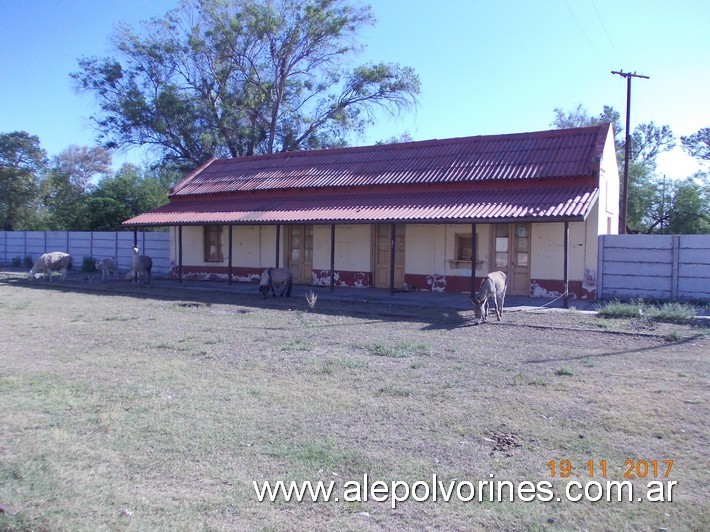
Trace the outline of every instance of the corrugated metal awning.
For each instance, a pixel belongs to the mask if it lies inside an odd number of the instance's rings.
[[[178,200],[123,222],[124,226],[154,226],[232,224],[321,223],[376,223],[399,222],[422,223],[430,222],[447,223],[471,222],[484,223],[511,221],[549,222],[556,221],[581,221],[586,219],[598,196],[598,188],[590,185],[563,187],[545,187],[468,191],[395,193],[391,192],[345,194],[338,190],[326,195],[299,195],[255,194],[227,199],[199,200],[193,197],[188,200]]]

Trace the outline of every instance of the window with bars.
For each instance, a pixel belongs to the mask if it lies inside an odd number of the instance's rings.
[[[222,226],[216,225],[204,226],[204,262],[223,262],[222,243]]]

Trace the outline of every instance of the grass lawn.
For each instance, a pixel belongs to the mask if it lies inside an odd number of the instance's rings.
[[[583,312],[509,312],[502,321],[473,326],[473,313],[319,300],[312,311],[302,298],[262,300],[256,295],[134,287],[126,283],[30,283],[7,274],[0,282],[0,530],[267,530],[580,529],[707,530],[709,490],[708,330],[692,324],[623,318],[605,319]],[[334,501],[259,501],[253,484],[282,481],[332,483]],[[597,495],[596,484],[628,480],[633,489],[633,502],[566,500],[565,487],[575,480],[571,495]],[[393,506],[391,496],[377,503],[378,491],[354,497],[355,481],[363,485],[365,476],[400,495],[418,482],[414,496]],[[648,502],[651,481],[672,489],[670,502]],[[435,477],[444,489],[454,487],[449,502],[425,496]],[[502,485],[504,501],[489,500]],[[514,501],[510,502],[506,485],[514,486]]]

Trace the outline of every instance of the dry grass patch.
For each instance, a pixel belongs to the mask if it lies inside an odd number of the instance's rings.
[[[142,289],[124,293],[71,291],[7,282],[0,285],[0,418],[0,529],[213,529],[565,529],[707,529],[707,455],[708,343],[704,332],[683,323],[638,330],[626,319],[610,320],[608,329],[595,326],[595,318],[579,313],[509,313],[502,322],[472,327],[470,315],[402,308],[379,314],[366,305],[321,300],[310,310],[305,300],[275,301],[242,295],[192,291],[194,301],[182,290]],[[549,462],[567,459],[583,475],[586,462],[606,460],[609,480],[623,480],[625,460],[675,460],[671,477],[679,483],[671,503],[473,502],[402,502],[394,511],[388,501],[257,502],[252,481],[332,481],[340,489],[350,480],[430,482],[434,474],[443,482],[500,480],[550,482],[560,492],[566,480],[550,477]],[[649,479],[634,479],[639,489]]]

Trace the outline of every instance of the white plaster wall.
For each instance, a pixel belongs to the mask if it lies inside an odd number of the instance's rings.
[[[237,267],[264,267],[273,266],[275,262],[276,231],[275,226],[250,226],[234,225],[232,229],[233,245],[233,255],[232,266]],[[204,262],[204,231],[203,226],[183,226],[182,234],[183,256],[183,266],[228,266],[229,241],[228,226],[223,226],[222,233],[223,262]],[[170,255],[175,264],[179,262],[178,251],[178,227],[170,227],[171,234]],[[282,229],[280,260],[282,265],[284,260],[284,233]]]
[[[605,144],[600,165],[600,191],[598,203],[597,223],[598,231],[597,235],[602,234],[618,234],[619,226],[620,190],[620,179],[616,155],[613,128],[610,128]]]
[[[598,250],[598,231],[606,230],[607,222],[605,221],[608,214],[602,211],[599,204],[597,203],[593,208],[586,222],[583,274],[583,288],[588,291],[596,290],[597,284]],[[614,217],[618,228],[618,216],[614,216]],[[601,211],[603,215],[599,216]]]
[[[252,267],[257,268],[274,266],[275,262],[276,226],[258,226],[254,225],[240,226],[233,226],[233,266],[238,267]],[[280,262],[283,263],[284,255],[283,251],[280,251]],[[228,239],[224,248],[227,251]]]
[[[564,279],[564,223],[538,223],[532,225],[531,258],[530,279]],[[589,260],[585,254],[585,245],[588,241],[588,234],[594,231],[594,225],[590,231],[588,225],[582,222],[570,223],[569,252],[569,280],[582,281],[584,277],[584,270],[587,259]],[[596,268],[595,262],[592,267]]]
[[[369,272],[372,268],[371,256],[372,252],[372,226],[368,224],[335,225],[335,269],[340,270]],[[313,242],[313,270],[330,270],[330,246],[331,230],[330,225],[315,225],[314,229]]]
[[[436,273],[444,274],[443,256],[445,252],[443,240],[443,226],[423,224],[408,224],[405,228],[405,267],[406,273],[428,275]],[[441,244],[437,250],[437,239]]]
[[[470,267],[458,268],[449,262],[455,257],[456,235],[470,235],[471,229],[471,224],[407,224],[406,229],[405,260],[407,274],[429,275],[434,274],[464,276],[470,276]],[[490,226],[486,224],[476,224],[477,240],[477,260],[484,260],[484,264],[479,264],[476,270],[477,276],[487,272],[487,258],[489,246]]]
[[[202,265],[210,265],[217,266],[222,264],[218,262],[210,262],[208,263],[204,261],[204,231],[203,226],[183,226],[182,231],[182,255],[183,265],[195,266]],[[177,255],[178,237],[178,228],[174,228],[176,250],[175,259],[177,265],[179,258]]]

